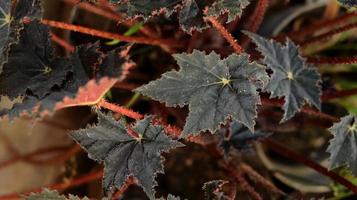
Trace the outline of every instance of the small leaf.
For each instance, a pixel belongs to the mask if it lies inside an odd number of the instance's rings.
[[[339,0],[340,3],[344,6],[348,8],[357,7],[357,1],[355,0]]]
[[[120,188],[131,174],[138,179],[138,185],[142,186],[147,195],[152,199],[154,198],[154,188],[157,184],[155,180],[156,173],[164,173],[163,163],[164,159],[161,155],[162,152],[166,152],[174,148],[182,146],[182,144],[167,137],[162,127],[150,124],[152,117],[147,116],[142,120],[138,121],[130,128],[139,136],[135,137],[129,135],[125,124],[114,120],[111,115],[107,115],[98,112],[98,125],[74,132],[70,135],[87,151],[90,158],[100,162],[104,162],[104,172],[103,187],[105,191],[109,191],[114,187]]]
[[[208,9],[207,15],[209,16],[213,16],[218,17],[223,14],[226,13],[228,13],[228,18],[227,23],[229,23],[236,19],[238,15],[239,16],[240,16],[245,8],[249,5],[250,1],[248,0],[219,0],[215,2],[214,2],[212,6]]]
[[[343,117],[340,122],[334,124],[329,130],[333,134],[334,138],[330,140],[330,143],[326,151],[330,153],[330,169],[346,165],[349,167],[354,175],[357,176],[357,118],[350,114],[350,115]]]
[[[260,139],[268,136],[269,134],[258,131],[257,131],[253,133],[247,128],[241,124],[240,124],[236,122],[231,125],[229,132],[231,133],[228,137],[224,137],[220,143],[220,147],[223,148],[225,155],[228,155],[232,147],[239,151],[247,149],[251,147],[251,142],[256,141]]]
[[[232,198],[227,197],[222,190],[223,186],[228,183],[228,181],[220,180],[214,180],[204,183],[204,184],[202,188],[204,192],[204,199],[207,200],[228,200]]]
[[[50,190],[45,188],[41,193],[32,193],[28,196],[23,199],[28,200],[89,200],[89,198],[85,197],[84,198],[80,198],[76,196],[72,195],[70,195],[67,197],[63,196],[65,195],[60,195],[57,191],[53,190]]]
[[[305,102],[311,104],[320,110],[321,108],[321,102],[320,98],[321,92],[321,87],[320,85],[321,79],[320,75],[316,69],[307,65],[304,59],[300,56],[298,47],[291,40],[287,40],[286,46],[282,46],[278,43],[274,41],[265,39],[255,34],[244,31],[244,33],[251,37],[264,57],[263,61],[273,72],[271,79],[265,90],[271,93],[270,98],[280,97],[284,97],[285,102],[283,106],[284,114],[282,121],[283,122],[294,116],[301,108]]]
[[[218,129],[220,124],[224,123],[229,117],[234,121],[240,122],[253,131],[255,123],[257,104],[261,103],[257,90],[264,87],[268,81],[268,77],[263,66],[256,63],[250,63],[248,55],[244,54],[239,55],[233,54],[221,61],[219,55],[213,52],[208,55],[202,52],[196,50],[191,54],[179,54],[173,55],[180,67],[180,71],[171,71],[163,74],[161,78],[139,88],[135,90],[158,101],[165,101],[167,106],[183,106],[189,104],[189,112],[183,132],[184,135],[193,134],[197,134],[202,131],[208,130],[213,133]]]

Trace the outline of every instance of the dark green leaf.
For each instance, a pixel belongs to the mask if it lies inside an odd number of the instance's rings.
[[[329,130],[333,134],[334,138],[330,140],[330,143],[327,150],[330,154],[330,168],[334,168],[342,166],[347,165],[355,176],[357,176],[357,118],[350,114],[350,115],[343,117],[340,122],[334,124]]]
[[[284,97],[285,102],[283,106],[284,114],[282,121],[283,122],[294,116],[296,112],[298,112],[304,104],[306,102],[320,109],[321,105],[320,94],[321,96],[321,87],[320,85],[321,79],[320,75],[316,69],[306,64],[304,59],[300,56],[298,47],[291,40],[287,40],[286,46],[282,46],[278,43],[274,41],[265,39],[253,33],[244,32],[251,37],[264,57],[263,61],[273,72],[271,79],[265,90],[271,93],[270,97],[273,98],[277,97],[279,98]]]
[[[182,145],[178,142],[169,138],[164,132],[162,127],[150,124],[152,117],[146,117],[142,120],[136,122],[131,129],[138,134],[137,138],[129,135],[125,124],[114,120],[111,115],[108,115],[98,112],[98,125],[82,130],[76,131],[71,134],[74,139],[87,151],[90,158],[100,162],[104,162],[105,167],[104,171],[103,188],[108,191],[115,187],[120,188],[124,183],[128,176],[132,175],[137,178],[139,186],[142,186],[147,195],[152,199],[154,198],[154,188],[157,184],[155,180],[156,173],[164,173],[162,152],[166,152]]]
[[[242,123],[253,131],[255,123],[257,104],[261,103],[257,90],[264,87],[268,81],[268,77],[263,66],[256,63],[250,63],[248,55],[244,54],[240,55],[233,54],[222,60],[219,55],[213,52],[208,55],[202,52],[196,50],[191,54],[178,54],[174,55],[180,67],[180,71],[171,71],[163,74],[161,78],[137,89],[137,91],[154,99],[166,102],[166,106],[183,106],[189,104],[189,114],[183,131],[184,135],[195,134],[207,130],[214,132],[218,129],[220,124],[224,123],[229,117],[234,121]]]
[[[130,62],[126,56],[122,53],[124,49],[118,48],[110,52],[109,51],[105,57],[102,52],[98,51],[99,43],[92,45],[91,44],[78,46],[76,50],[68,60],[71,67],[70,72],[65,81],[61,86],[51,88],[49,93],[42,98],[29,93],[26,94],[22,103],[15,104],[11,109],[1,111],[0,116],[6,116],[10,119],[26,114],[27,115],[35,115],[39,117],[44,116],[41,114],[49,114],[58,109],[65,107],[85,105],[93,105],[98,101],[113,84],[117,80],[122,80],[126,75]]]
[[[11,98],[14,98],[21,95],[25,95],[26,91],[29,90],[36,96],[42,98],[49,93],[52,87],[56,85],[60,85],[63,81],[71,68],[70,63],[67,59],[62,59],[54,58],[49,33],[49,28],[41,23],[34,21],[26,25],[22,33],[19,43],[12,47],[9,53],[7,62],[3,65],[3,72],[0,76],[0,94],[5,95]]]
[[[1,0],[0,3],[0,53],[1,61],[0,59],[1,64],[7,60],[7,52],[12,44],[17,43],[19,36],[19,32],[23,26],[23,18],[26,17],[32,20],[36,19],[40,19],[42,14],[41,4],[40,0],[19,0],[17,4],[13,6],[12,0]],[[2,71],[0,67],[0,72]]]

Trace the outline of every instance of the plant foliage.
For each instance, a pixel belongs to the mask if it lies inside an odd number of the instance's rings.
[[[229,118],[243,124],[253,131],[255,123],[257,105],[261,102],[257,90],[265,87],[268,81],[268,77],[263,66],[249,61],[249,57],[245,54],[239,55],[233,54],[222,60],[219,55],[213,52],[207,55],[203,52],[195,51],[191,54],[176,54],[174,57],[180,67],[180,71],[171,71],[163,74],[161,78],[141,87],[135,90],[154,99],[165,102],[169,106],[183,106],[189,104],[190,111],[182,134],[187,135],[191,134],[196,135],[200,132],[208,130],[213,133]]]
[[[347,165],[355,176],[357,175],[357,118],[350,114],[350,115],[343,117],[340,122],[334,124],[329,130],[333,134],[334,138],[330,140],[330,143],[327,150],[330,154],[330,168],[334,168],[342,166]]]
[[[79,106],[92,106],[97,112],[97,123],[84,129],[72,131],[70,135],[88,154],[89,158],[104,164],[103,189],[107,198],[124,189],[133,182],[141,187],[150,199],[156,199],[157,173],[164,173],[164,154],[176,148],[184,146],[178,139],[202,145],[208,153],[207,157],[215,158],[218,170],[214,172],[215,176],[232,175],[228,181],[218,180],[206,182],[203,187],[205,199],[234,199],[237,192],[236,186],[240,187],[254,199],[262,199],[250,184],[256,182],[276,193],[283,194],[275,185],[251,168],[240,167],[244,173],[235,173],[235,162],[243,162],[239,157],[225,157],[234,149],[240,152],[250,147],[252,142],[270,136],[266,130],[278,130],[274,116],[280,116],[278,111],[261,104],[261,98],[270,105],[281,106],[280,101],[265,100],[265,93],[270,93],[270,97],[285,100],[281,107],[284,111],[281,123],[293,118],[300,111],[325,119],[318,126],[324,126],[339,119],[321,111],[322,100],[356,95],[355,88],[339,92],[333,85],[333,75],[322,85],[321,74],[309,62],[318,64],[341,65],[332,70],[352,71],[346,65],[356,63],[356,56],[336,58],[331,54],[336,50],[322,48],[320,54],[331,56],[324,59],[311,56],[306,60],[299,52],[301,48],[288,38],[284,45],[278,40],[288,35],[295,41],[310,45],[315,42],[322,46],[321,39],[326,39],[356,27],[353,17],[357,16],[353,9],[357,6],[355,0],[339,0],[346,8],[351,8],[352,12],[337,18],[319,23],[319,31],[314,27],[282,34],[275,40],[268,40],[254,33],[243,31],[251,40],[235,31],[230,34],[229,30],[247,29],[256,32],[264,17],[267,6],[276,2],[263,0],[255,1],[251,8],[246,9],[251,0],[122,0],[99,1],[93,0],[65,1],[68,5],[74,4],[84,10],[118,22],[118,30],[126,26],[133,25],[122,35],[77,25],[74,19],[71,24],[42,18],[41,0],[0,0],[0,97],[7,97],[11,100],[22,99],[10,108],[0,110],[0,119],[13,119],[26,115],[41,118],[63,108]],[[342,118],[329,129],[333,136],[327,149],[330,154],[329,168],[347,167],[353,175],[357,176],[357,117],[351,114]],[[155,49],[155,53],[165,51],[168,57],[174,52],[193,52],[189,53],[177,53],[172,55],[179,68],[162,74],[156,71],[145,74],[139,68],[122,83],[134,63],[128,58],[132,44],[123,44],[129,41],[147,45],[152,44],[161,47],[163,51]],[[357,188],[348,184],[348,181],[333,172],[327,173],[323,166],[303,157],[278,142],[269,139],[264,141],[274,152],[303,163],[332,179],[357,194]],[[65,29],[111,40],[77,45],[63,41],[51,32],[50,27]],[[141,97],[138,93],[163,103],[168,107],[188,107],[187,117],[184,122],[185,109],[178,111],[152,103],[153,110],[139,106],[138,110],[164,114],[157,117],[139,114],[129,109]],[[24,198],[28,200],[54,199],[59,200],[82,200],[73,194],[67,197],[55,191],[45,189],[40,193],[32,193]],[[160,65],[161,59],[169,62],[173,60],[156,56],[160,54],[142,55],[149,49],[135,44],[135,60],[146,66],[146,56],[155,61],[149,65]],[[37,152],[0,163],[5,166],[22,159],[36,164]],[[58,56],[53,41],[69,49],[67,56]],[[128,101],[126,106],[113,105],[104,99],[109,96],[119,96],[120,99],[111,98],[115,102]],[[295,129],[301,124],[299,117],[284,124]],[[283,173],[277,173],[276,177],[291,179],[288,170],[295,171],[294,166]],[[234,54],[218,36],[218,32],[235,49]],[[199,32],[210,27],[210,21],[217,32],[208,31],[206,36]],[[161,74],[159,78],[141,86],[136,85],[149,80],[151,74],[156,77]],[[177,200],[181,199],[160,190],[160,195],[167,195],[167,199]],[[110,90],[115,87],[120,89],[137,88],[125,93]],[[100,107],[115,111],[117,115],[100,112]],[[336,4],[327,5],[326,13],[334,12]],[[194,162],[186,155],[183,164],[189,166]],[[318,110],[304,109],[305,103],[312,106]],[[303,23],[294,23],[293,28],[304,26],[305,19]],[[160,38],[168,33],[176,33],[170,38]],[[135,92],[131,99],[126,97],[130,92]],[[235,36],[243,43],[242,47],[235,40]],[[198,135],[204,132],[208,132],[216,135]],[[85,176],[74,183],[88,180]],[[217,44],[205,46],[206,41]],[[353,44],[342,47],[354,49]],[[350,182],[354,182],[354,177],[348,175]],[[269,18],[269,26],[275,26]],[[343,40],[346,44],[350,44],[350,40]],[[224,187],[228,182],[232,188]],[[337,23],[340,27],[332,30]],[[158,16],[167,18],[161,21]],[[191,38],[187,33],[194,33]],[[144,22],[136,21],[138,17]],[[290,13],[287,19],[290,24]],[[262,60],[255,51],[261,54]],[[255,127],[258,122],[259,131]],[[278,14],[285,17],[286,13]],[[268,27],[261,27],[263,31]]]
[[[320,98],[321,92],[321,88],[320,84],[321,80],[320,75],[316,69],[306,64],[304,59],[299,54],[299,48],[292,41],[288,39],[285,46],[283,46],[276,42],[271,40],[267,40],[253,33],[244,32],[251,37],[264,57],[263,61],[273,72],[269,83],[264,90],[271,93],[270,98],[278,97],[279,98],[284,97],[285,102],[283,106],[284,114],[282,121],[283,122],[291,118],[301,109],[305,102],[311,104],[320,110],[321,108],[321,102]]]
[[[145,20],[147,20],[153,16],[164,13],[168,18],[173,12],[178,12],[179,20],[181,26],[183,30],[190,33],[194,30],[202,30],[208,27],[203,17],[211,16],[218,17],[228,12],[228,17],[227,24],[237,18],[236,17],[241,15],[244,8],[249,5],[249,0],[180,0],[164,0],[156,1],[130,0],[120,3],[116,0],[112,0],[111,3],[118,3],[118,11],[121,12],[126,13],[128,17],[133,18],[137,17],[141,17]]]
[[[52,53],[53,50],[49,40],[49,31],[46,26],[34,21],[25,26],[20,42],[13,47],[9,54],[8,62],[4,66],[4,71],[0,76],[1,94],[13,98],[19,96],[24,96],[23,102],[15,104],[10,110],[3,110],[0,114],[4,116],[6,115],[11,119],[25,114],[38,116],[65,107],[83,105],[91,105],[99,101],[115,82],[124,78],[131,64],[126,55],[123,54],[126,50],[122,48],[118,48],[105,54],[99,50],[99,44],[89,44],[78,46],[75,51],[69,58],[53,58]],[[113,82],[107,79],[103,80],[104,77],[112,78]],[[22,81],[18,84],[12,84],[18,80]],[[91,83],[90,80],[94,80],[95,84]],[[77,100],[82,98],[82,102]]]
[[[156,173],[164,173],[163,163],[164,159],[160,154],[181,146],[182,144],[169,138],[165,133],[162,127],[151,124],[152,116],[147,116],[142,120],[138,121],[131,127],[127,128],[123,122],[115,121],[111,115],[106,115],[98,111],[98,124],[93,127],[89,127],[86,129],[73,132],[71,135],[88,153],[90,158],[100,162],[104,162],[105,167],[104,172],[103,187],[105,191],[111,191],[113,187],[120,188],[131,174],[137,179],[139,184],[151,199],[155,198],[154,188],[157,184],[155,180]],[[133,131],[138,135],[134,137],[128,134],[128,131]]]

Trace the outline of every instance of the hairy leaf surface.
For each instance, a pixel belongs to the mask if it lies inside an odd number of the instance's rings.
[[[202,131],[208,130],[214,133],[222,123],[230,117],[234,121],[242,123],[253,131],[255,123],[257,104],[261,103],[257,90],[264,87],[268,81],[268,77],[263,66],[256,63],[250,63],[248,55],[244,54],[240,55],[233,54],[222,60],[219,55],[213,52],[208,55],[202,52],[196,50],[191,54],[176,54],[174,57],[180,67],[180,71],[171,71],[163,74],[161,78],[141,87],[137,89],[137,91],[156,100],[166,102],[166,106],[180,106],[189,105],[189,112],[183,132],[184,135],[193,134],[197,134]]]
[[[298,47],[291,40],[287,40],[286,45],[283,46],[276,42],[271,40],[267,40],[253,33],[244,32],[251,37],[264,57],[263,61],[273,72],[271,79],[265,90],[271,93],[270,98],[278,97],[279,98],[284,97],[285,102],[283,106],[284,114],[282,121],[283,122],[294,116],[301,108],[304,104],[306,102],[314,106],[319,109],[321,108],[321,102],[320,98],[321,92],[321,85],[320,87],[321,78],[319,72],[314,68],[307,65],[304,59],[300,56]]]
[[[155,180],[156,173],[164,173],[163,163],[164,159],[160,154],[176,147],[182,146],[182,144],[167,137],[162,127],[151,124],[152,117],[147,116],[142,120],[136,122],[131,128],[134,132],[138,134],[137,138],[129,135],[125,124],[114,120],[111,116],[98,112],[98,125],[86,129],[73,132],[71,136],[87,151],[90,158],[100,162],[104,162],[104,169],[103,188],[107,191],[114,187],[120,188],[131,174],[138,180],[138,184],[142,186],[147,195],[152,199],[154,198],[154,188],[157,184]]]
[[[239,123],[233,123],[230,128],[229,132],[231,133],[228,137],[224,137],[220,143],[220,147],[223,148],[225,154],[226,156],[230,152],[232,147],[238,151],[244,150],[250,148],[251,146],[251,142],[256,141],[260,139],[268,136],[268,134],[259,131],[253,132],[255,133],[251,132],[248,128]]]
[[[76,196],[72,195],[70,195],[67,197],[63,195],[60,195],[57,191],[53,190],[45,189],[40,193],[31,193],[29,196],[25,197],[25,200],[89,200],[89,198],[85,197],[84,198],[80,198]]]
[[[350,115],[343,117],[340,122],[334,124],[329,130],[333,134],[334,138],[330,140],[330,143],[327,150],[330,154],[330,167],[331,169],[342,166],[347,165],[355,176],[357,176],[357,120],[356,116]]]

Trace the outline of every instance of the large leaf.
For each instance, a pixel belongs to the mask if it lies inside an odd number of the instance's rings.
[[[171,71],[163,74],[161,78],[141,87],[137,89],[137,91],[156,100],[165,101],[167,106],[183,106],[189,104],[189,112],[183,132],[183,134],[196,134],[202,131],[208,130],[213,133],[218,129],[220,124],[224,123],[229,117],[234,121],[240,122],[253,131],[255,123],[257,104],[261,103],[257,90],[264,87],[268,81],[268,77],[263,66],[256,63],[250,63],[248,55],[244,54],[240,55],[233,54],[222,60],[219,55],[213,52],[208,55],[202,52],[196,50],[191,54],[176,54],[174,57],[180,67],[180,71]]]
[[[127,51],[120,48],[108,52],[106,56],[98,50],[98,43],[91,45],[92,44],[78,46],[76,50],[70,57],[69,61],[71,68],[70,72],[63,84],[58,87],[52,87],[49,93],[42,98],[39,97],[30,93],[26,93],[23,102],[15,104],[11,109],[0,111],[0,117],[12,119],[24,115],[34,115],[41,117],[50,114],[54,111],[67,107],[90,105],[93,105],[99,102],[105,94],[117,81],[121,81],[126,75],[128,70],[132,65],[125,53]]]
[[[350,115],[343,117],[340,122],[334,124],[329,130],[333,134],[334,138],[330,140],[330,143],[327,150],[330,154],[330,168],[335,168],[341,166],[347,165],[355,176],[357,176],[357,118],[350,114]]]
[[[45,189],[40,193],[32,193],[28,196],[23,199],[28,200],[89,200],[89,198],[85,197],[84,198],[80,198],[76,196],[72,195],[70,195],[67,197],[63,195],[60,195],[57,191],[53,190]]]
[[[114,120],[111,115],[107,115],[98,112],[98,125],[86,129],[73,132],[71,136],[87,151],[90,158],[100,162],[104,162],[105,167],[104,172],[103,187],[105,191],[109,191],[114,187],[120,188],[131,174],[137,179],[139,184],[151,199],[155,198],[154,188],[157,184],[155,180],[156,173],[164,173],[163,162],[164,160],[161,153],[177,147],[182,146],[181,143],[171,139],[165,134],[162,127],[151,124],[152,117],[146,117],[142,120],[136,122],[130,129],[136,133],[137,137],[129,135],[125,124]]]
[[[7,62],[3,65],[3,71],[0,77],[0,94],[12,98],[25,94],[28,89],[37,97],[42,98],[49,93],[52,87],[56,85],[60,85],[64,80],[71,67],[70,61],[66,59],[54,58],[50,38],[48,27],[39,23],[39,22],[34,21],[26,25],[22,33],[19,43],[13,46],[10,51]]]
[[[357,1],[355,0],[339,0],[340,3],[345,6],[349,8],[356,7],[357,7]]]
[[[299,48],[292,41],[288,39],[285,47],[272,40],[267,40],[253,33],[244,32],[251,37],[264,57],[263,61],[273,72],[271,79],[265,90],[271,93],[270,98],[278,97],[279,98],[284,97],[285,102],[283,106],[284,114],[282,121],[283,122],[294,116],[301,108],[304,104],[306,102],[314,106],[319,109],[321,108],[321,102],[320,98],[321,92],[321,87],[320,85],[321,79],[320,75],[316,69],[306,64],[304,59],[299,54]]]
[[[223,137],[222,141],[220,142],[220,146],[224,151],[224,152],[226,156],[230,152],[232,147],[238,151],[245,150],[249,149],[251,147],[251,143],[260,139],[268,136],[269,134],[261,132],[262,131],[257,131],[253,133],[247,128],[241,124],[236,122],[231,125],[228,129],[229,133],[227,137]],[[227,129],[225,128],[222,130],[224,131]]]

